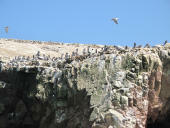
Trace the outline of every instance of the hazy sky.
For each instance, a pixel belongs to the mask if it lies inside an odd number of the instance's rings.
[[[0,0],[0,38],[13,38],[29,40],[55,41],[72,43],[90,43],[115,45],[132,45],[134,41],[138,44],[144,44],[149,43],[152,45],[162,43],[166,40],[170,41],[170,0]],[[118,25],[114,24],[111,20],[114,16],[120,18]],[[7,35],[2,28],[9,25],[9,32]]]

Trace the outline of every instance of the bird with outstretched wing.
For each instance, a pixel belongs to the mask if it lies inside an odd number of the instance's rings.
[[[115,24],[118,24],[118,19],[120,18],[112,18],[112,22],[113,20]]]

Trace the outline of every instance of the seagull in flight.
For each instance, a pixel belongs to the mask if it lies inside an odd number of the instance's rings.
[[[115,18],[111,19],[113,20],[115,24],[118,24],[118,19],[120,18]]]
[[[5,32],[8,33],[8,31],[9,27],[7,25],[5,28]]]

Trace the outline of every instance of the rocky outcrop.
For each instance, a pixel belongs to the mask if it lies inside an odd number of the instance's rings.
[[[157,67],[157,70],[152,72],[150,82],[150,89],[152,89],[151,93],[150,93],[153,100],[150,100],[150,104],[149,108],[150,112],[148,114],[149,119],[150,123],[156,122],[154,123],[156,124],[152,127],[166,127],[166,128],[170,127],[169,119],[170,115],[170,110],[169,101],[170,95],[169,91],[170,83],[170,74],[169,76],[170,68],[169,66],[170,62],[170,52],[165,50],[161,50],[160,53],[160,57],[162,62],[162,66],[161,67]]]
[[[110,48],[105,46],[100,52],[71,58],[61,59],[48,59],[44,60],[40,55],[35,59],[29,59],[23,58],[18,60],[12,59],[5,61],[1,60],[0,65],[0,128],[72,128],[124,128],[167,127],[169,126],[170,106],[169,104],[170,100],[170,48],[162,46],[151,48],[144,48],[124,49],[126,48],[117,49],[117,47]]]

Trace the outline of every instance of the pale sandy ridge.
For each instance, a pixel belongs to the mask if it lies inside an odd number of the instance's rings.
[[[35,55],[39,50],[41,54],[49,55],[52,57],[59,57],[63,54],[65,54],[67,53],[71,55],[74,50],[78,49],[78,53],[81,55],[83,51],[83,49],[87,49],[88,46],[90,46],[90,48],[96,50],[94,49],[99,49],[99,50],[104,46],[102,45],[98,45],[80,44],[73,44],[65,43],[51,42],[47,42],[23,40],[9,39],[0,39],[0,57],[3,58],[13,58],[16,56],[31,56]]]

